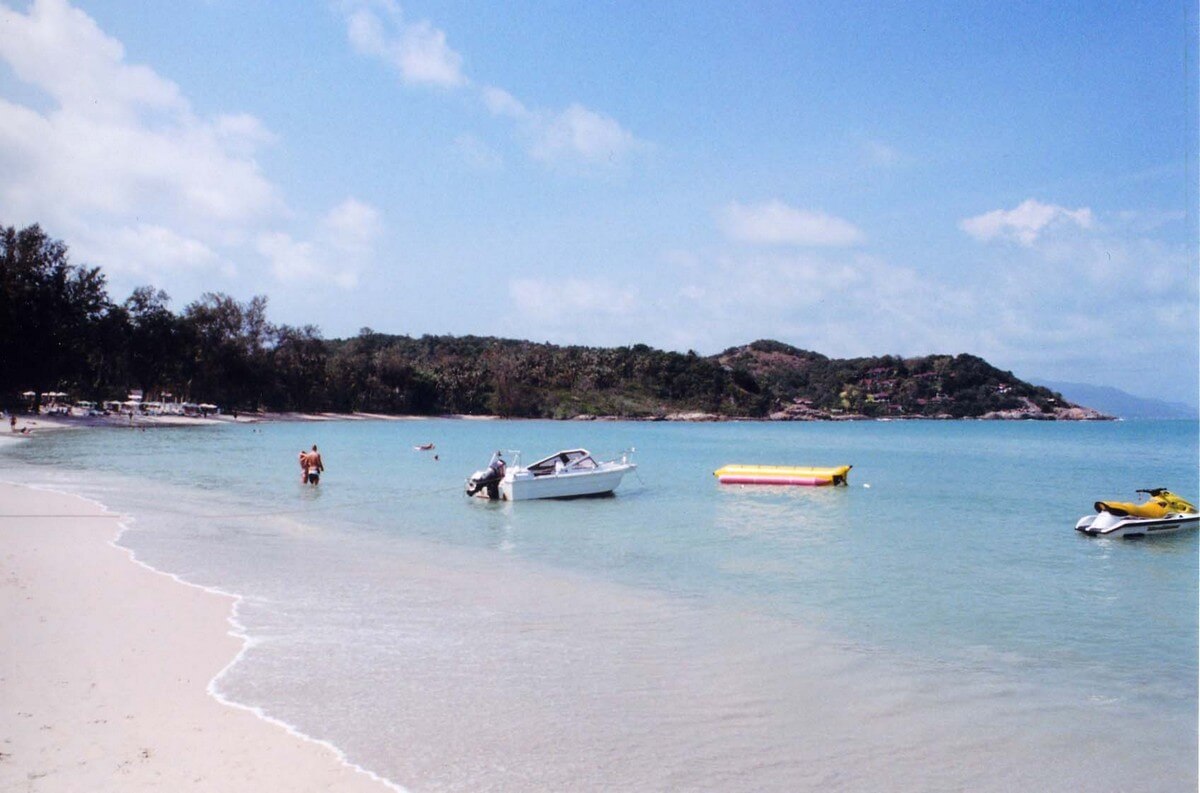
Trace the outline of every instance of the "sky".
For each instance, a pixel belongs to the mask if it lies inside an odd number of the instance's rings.
[[[273,322],[317,326],[327,338],[349,337],[365,327],[396,334],[478,334],[565,344],[652,346],[708,354],[766,337],[835,357],[972,353],[1020,377],[1113,386],[1134,394],[1196,404],[1200,363],[1197,206],[1197,15],[1194,3],[958,2],[520,2],[361,0],[267,3],[216,0],[0,1],[0,225],[37,224],[69,245],[74,263],[101,266],[118,301],[143,284],[166,290],[177,312],[206,292],[268,297]]]

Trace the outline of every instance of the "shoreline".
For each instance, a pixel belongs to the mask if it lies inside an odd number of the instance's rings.
[[[227,700],[219,691],[219,679],[240,660],[249,642],[237,620],[238,596],[195,585],[141,562],[132,551],[117,544],[125,518],[82,496],[0,482],[0,539],[5,549],[0,576],[0,599],[7,622],[0,662],[0,721],[4,735],[0,750],[0,789],[40,791],[178,789],[188,786],[227,791],[295,790],[400,791],[404,789],[350,762],[340,750],[252,707]]]
[[[101,416],[29,416],[17,413],[19,431],[0,432],[0,438],[21,439],[49,431],[101,428],[143,430],[162,427],[192,427],[226,425],[251,425],[276,422],[407,421],[453,420],[483,422],[493,421],[618,422],[649,423],[722,423],[743,422],[788,424],[792,423],[937,422],[953,421],[1082,423],[1123,421],[1122,417],[1103,415],[988,414],[976,417],[956,417],[947,415],[874,417],[856,414],[834,416],[740,417],[697,412],[638,417],[587,414],[561,419],[547,418],[507,417],[496,415],[427,415],[329,412],[315,413],[284,412],[241,414],[236,418],[226,415],[205,418],[168,415],[136,417],[131,421],[127,415]]]
[[[230,415],[191,417],[176,415],[148,415],[136,416],[131,420],[128,414],[88,416],[14,414],[17,419],[17,430],[0,431],[0,438],[22,439],[44,432],[98,428],[143,430],[164,427],[194,427],[228,425],[248,425],[282,422],[387,421],[426,421],[440,419],[471,421],[485,421],[500,420],[500,416],[487,415],[481,416],[451,414],[431,416],[399,414],[321,412],[317,413],[281,412],[239,414],[236,419]]]

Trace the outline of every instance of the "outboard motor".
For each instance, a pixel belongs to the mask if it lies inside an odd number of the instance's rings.
[[[496,452],[487,468],[476,472],[467,481],[465,487],[466,496],[474,496],[482,490],[486,490],[487,498],[493,500],[500,500],[499,485],[504,476],[506,468],[505,462],[500,456],[501,452]]]

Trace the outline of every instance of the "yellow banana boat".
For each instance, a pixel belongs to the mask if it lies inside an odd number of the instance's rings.
[[[811,467],[752,465],[726,465],[713,473],[721,484],[783,485],[820,486],[833,485],[846,485],[848,473],[852,466],[848,465],[833,467]]]

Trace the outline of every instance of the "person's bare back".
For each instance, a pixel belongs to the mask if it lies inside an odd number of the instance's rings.
[[[314,485],[318,484],[320,473],[324,471],[324,465],[316,444],[314,444],[311,451],[305,455],[304,459],[307,475],[307,481]]]

